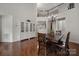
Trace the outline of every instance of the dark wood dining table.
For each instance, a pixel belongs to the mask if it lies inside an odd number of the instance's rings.
[[[48,37],[46,37],[46,42],[49,41],[57,43],[59,39],[60,40],[63,38],[64,34],[60,34],[62,35],[54,35],[56,36],[52,39]]]

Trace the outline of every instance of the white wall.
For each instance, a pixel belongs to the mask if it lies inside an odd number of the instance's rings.
[[[69,32],[71,32],[70,37],[70,41],[73,42],[79,43],[79,7],[78,9],[79,4],[76,4],[76,8],[74,8],[70,10],[66,11],[56,15],[56,16],[60,18],[61,17],[66,17],[64,25],[65,25],[65,32],[71,31]]]
[[[2,24],[1,30],[2,28],[1,32],[2,30],[2,37],[1,42],[12,42],[13,36],[12,28],[13,30],[12,25],[13,25],[12,21],[13,23],[12,16],[4,16],[3,14],[1,21],[2,19],[2,23],[1,26]]]
[[[27,20],[28,17],[29,19],[33,20],[35,22],[36,19],[36,4],[33,4],[33,3],[2,3],[0,4],[0,15],[10,15],[13,16],[13,30],[12,31],[13,31],[13,40],[12,40],[12,43],[13,41],[19,41],[20,40],[20,21],[24,19],[24,20]],[[36,34],[35,34],[37,32],[31,33],[31,36],[35,35],[36,36]],[[30,33],[29,34],[30,34]],[[24,36],[23,36],[24,37]]]

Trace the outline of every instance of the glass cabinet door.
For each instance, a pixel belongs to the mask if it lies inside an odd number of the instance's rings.
[[[33,32],[35,32],[35,24],[33,24]]]
[[[30,23],[30,32],[32,32],[32,23]]]
[[[26,25],[26,32],[28,32],[28,27],[29,27],[27,22]]]
[[[24,22],[21,22],[21,32],[24,32]]]

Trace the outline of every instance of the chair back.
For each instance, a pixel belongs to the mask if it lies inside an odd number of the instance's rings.
[[[65,54],[66,56],[70,55],[69,48],[69,44],[70,32],[69,33],[68,31],[66,40],[65,45]]]
[[[69,49],[69,44],[70,32],[68,32],[67,35],[65,45],[65,49]]]

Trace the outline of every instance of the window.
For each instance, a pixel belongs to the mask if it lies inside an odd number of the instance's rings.
[[[68,7],[68,9],[70,9],[75,8],[75,7],[74,3],[70,3]]]
[[[24,22],[21,22],[21,32],[24,32]]]
[[[65,18],[64,20],[60,19],[62,20],[57,20],[56,23],[56,30],[59,31],[59,30],[63,32],[64,30],[65,32]]]
[[[38,28],[41,29],[46,29],[46,21],[38,21]]]

